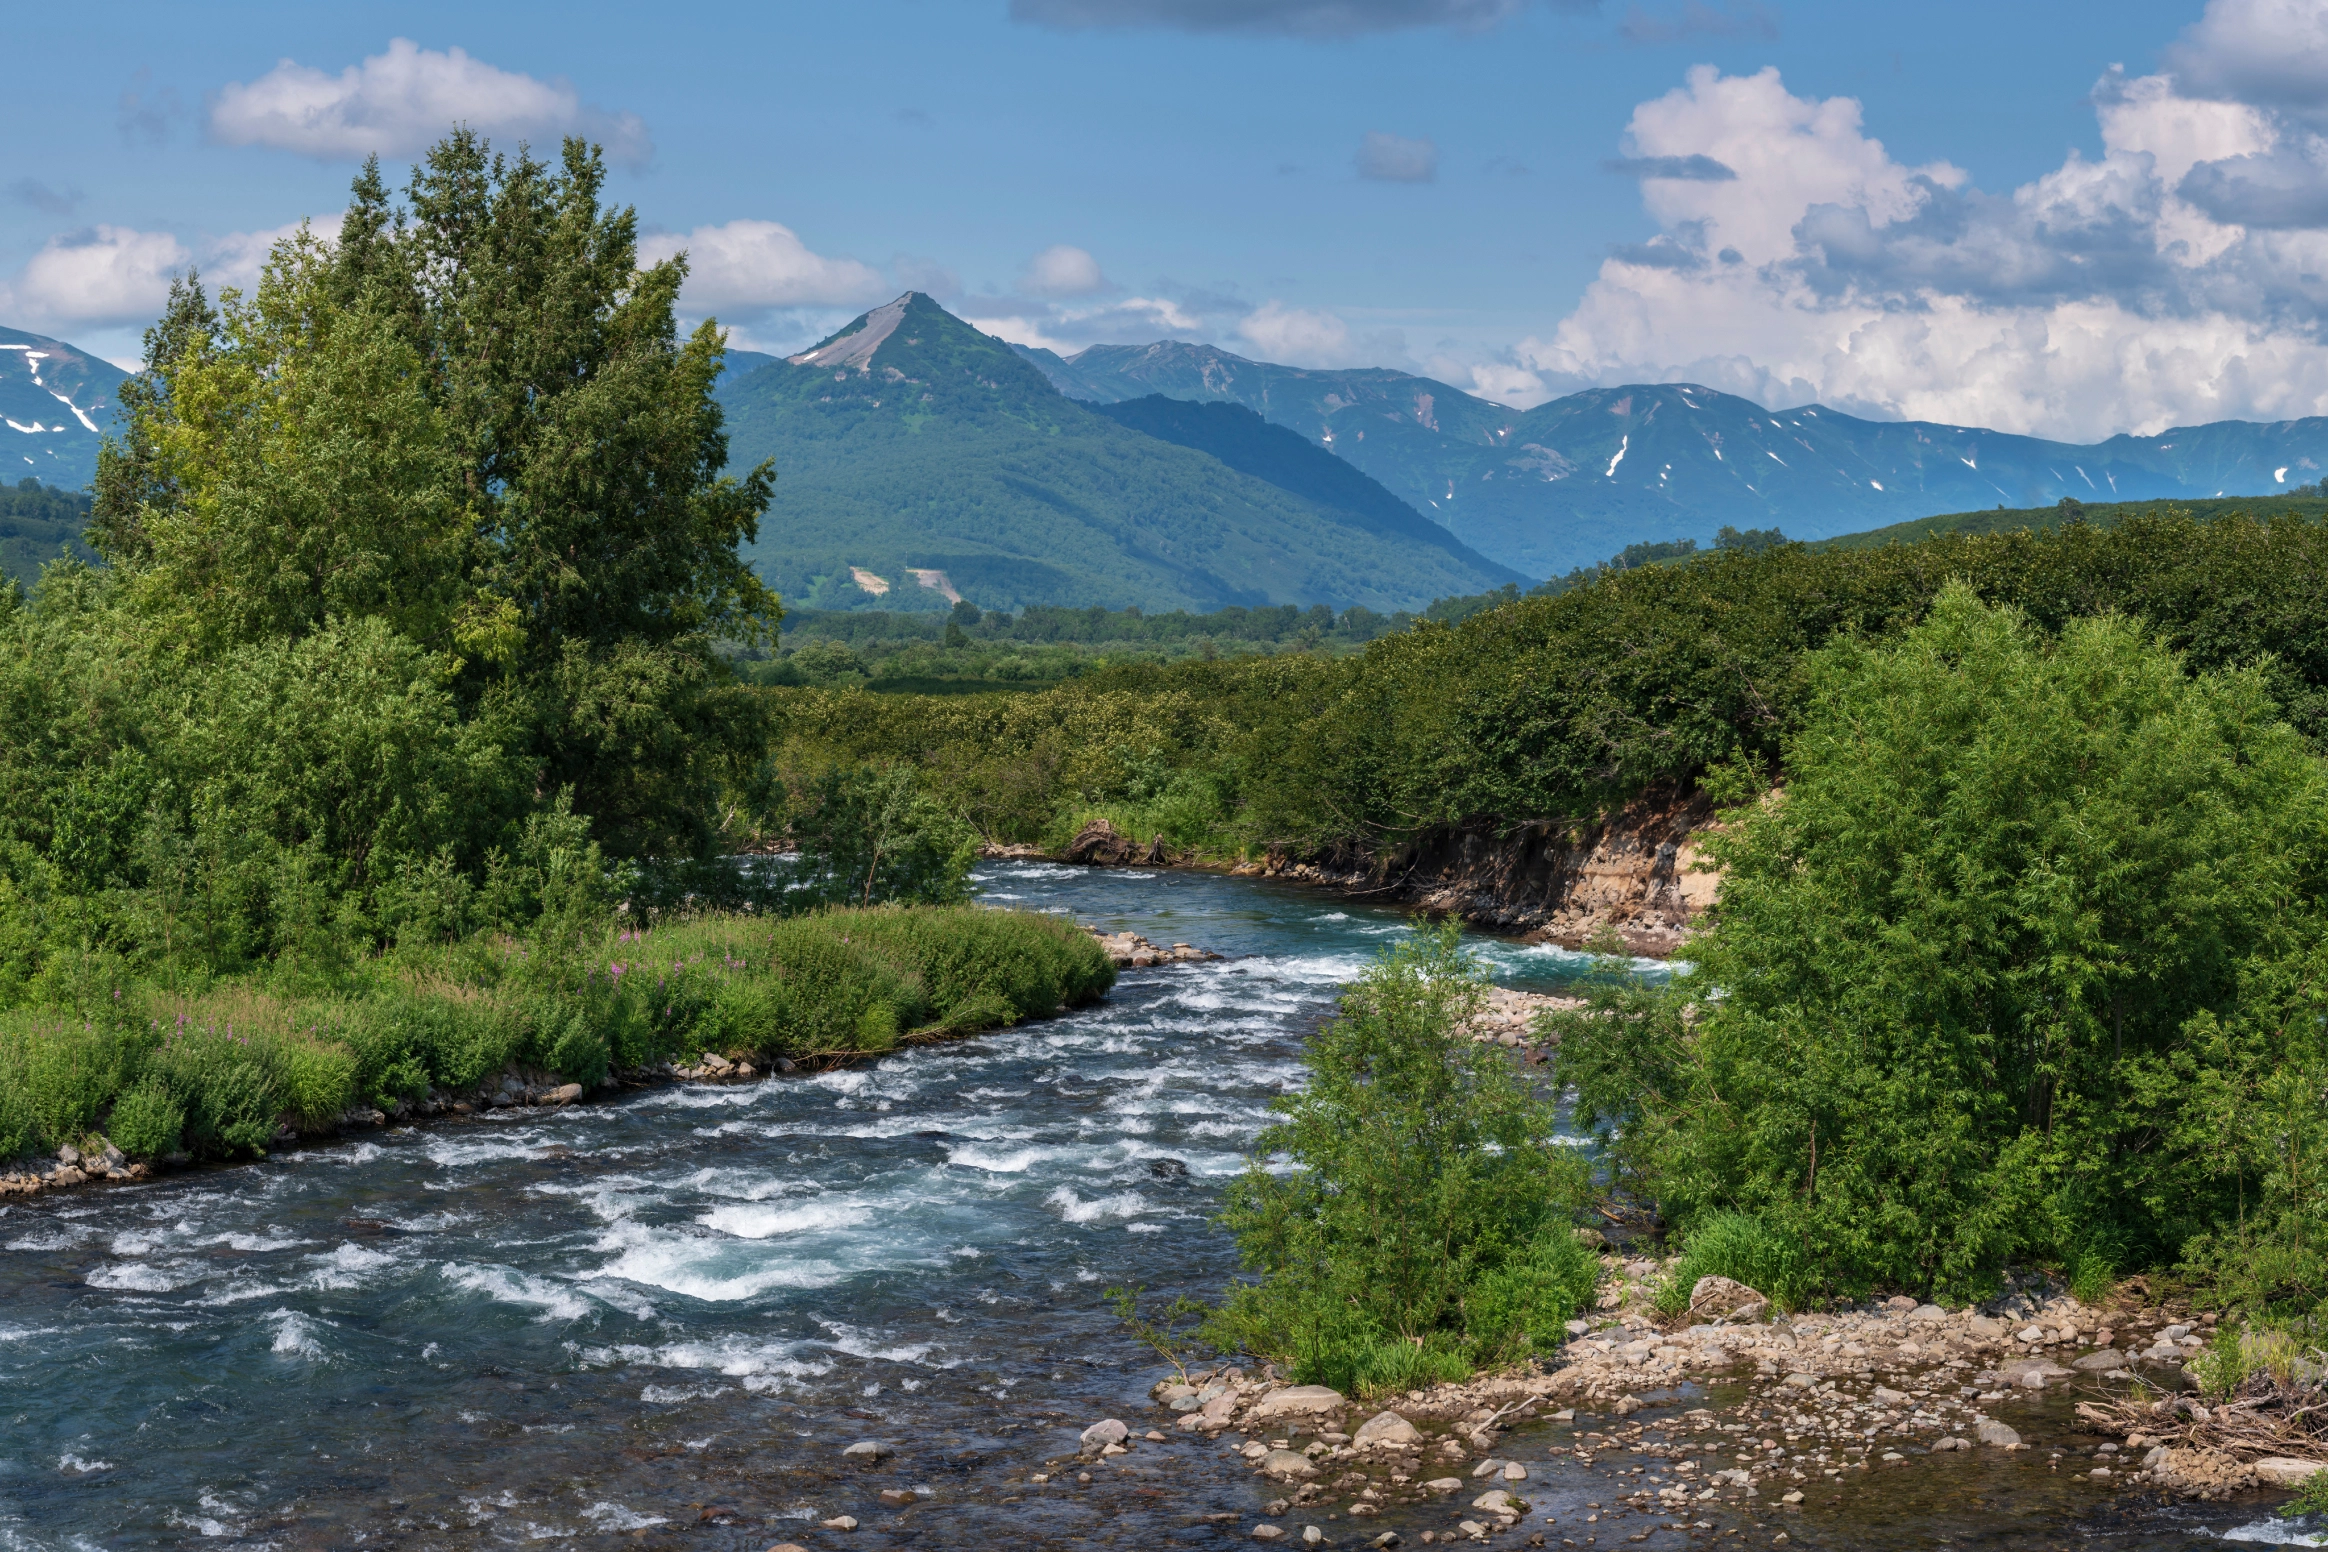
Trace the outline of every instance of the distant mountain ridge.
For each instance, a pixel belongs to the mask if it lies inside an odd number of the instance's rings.
[[[1135,406],[1106,413],[1061,394],[1035,365],[915,292],[866,313],[808,352],[722,377],[716,391],[728,415],[731,469],[775,458],[778,490],[749,557],[790,600],[812,608],[933,604],[949,591],[987,608],[1043,604],[1197,610],[1292,603],[1393,611],[1516,578],[1346,464],[1236,407]]]
[[[114,422],[118,386],[129,375],[105,360],[46,336],[0,327],[0,479],[12,484],[29,476],[61,489],[78,490],[93,481],[98,447]]]
[[[1105,404],[1153,393],[1198,402],[1237,402],[1348,460],[1490,558],[1535,577],[1560,574],[1645,540],[1711,539],[1721,526],[1776,526],[1807,540],[1979,508],[2047,506],[2067,495],[2083,500],[2190,500],[2281,491],[2328,473],[2328,416],[2272,423],[2228,421],[2084,445],[1934,423],[1872,421],[1816,405],[1780,412],[1694,384],[1658,384],[1587,390],[1520,412],[1496,405],[1434,380],[1386,370],[1311,370],[1254,362],[1210,346],[1163,342],[1143,347],[1093,346],[1071,357],[1020,347],[1064,393]]]

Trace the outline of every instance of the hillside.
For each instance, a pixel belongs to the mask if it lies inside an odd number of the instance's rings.
[[[1010,348],[912,292],[861,317],[812,351],[723,379],[718,392],[729,418],[731,468],[776,459],[778,492],[750,556],[770,583],[804,607],[940,607],[954,594],[995,609],[1040,604],[1204,610],[1294,603],[1393,610],[1498,584],[1511,576],[1415,513],[1401,520],[1386,493],[1338,480],[1338,471],[1259,435],[1267,427],[1189,422],[1167,439],[1066,398]],[[1205,450],[1209,439],[1242,468]]]
[[[62,489],[80,490],[94,478],[98,446],[113,422],[116,389],[128,375],[112,364],[46,336],[0,327],[0,440],[0,479],[15,480],[30,476]]]
[[[88,495],[49,487],[28,476],[12,486],[0,485],[0,575],[30,588],[49,561],[69,557],[93,564],[97,558],[83,538],[92,502]]]
[[[1165,343],[1141,347],[1094,346],[1070,358],[1024,351],[1066,393],[1106,403],[1146,394],[1238,403],[1344,457],[1487,556],[1536,577],[1559,574],[1646,540],[1711,539],[1720,526],[1782,526],[1793,537],[1822,538],[1980,508],[2050,506],[2060,499],[2197,501],[2280,491],[2328,473],[2328,417],[2274,423],[2224,422],[2084,445],[1932,423],[1871,421],[1815,405],[1773,414],[1750,401],[1687,384],[1592,389],[1517,413],[1432,380],[1388,371],[1309,371],[1248,361],[1212,347]]]

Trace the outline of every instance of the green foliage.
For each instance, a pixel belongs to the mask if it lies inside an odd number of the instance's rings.
[[[790,892],[805,902],[868,905],[893,902],[948,904],[968,898],[968,874],[977,854],[977,835],[952,813],[923,794],[917,772],[907,766],[829,769],[810,789],[809,806],[792,825],[799,849]]]
[[[89,518],[90,497],[44,485],[37,478],[25,477],[14,486],[0,485],[0,576],[29,589],[49,563],[60,559],[92,563],[97,558],[82,537]]]
[[[180,1148],[185,1119],[184,1107],[161,1082],[148,1080],[125,1092],[115,1101],[107,1125],[107,1138],[131,1159],[149,1160],[172,1154]]]
[[[1395,1346],[1417,1351],[1440,1369],[1513,1361],[1559,1341],[1559,1328],[1588,1297],[1599,1268],[1575,1242],[1570,1223],[1587,1187],[1584,1164],[1555,1141],[1554,1108],[1519,1079],[1500,1049],[1453,1037],[1453,1030],[1479,1006],[1485,978],[1450,926],[1386,952],[1344,997],[1339,1016],[1311,1039],[1306,1088],[1273,1104],[1283,1118],[1262,1134],[1252,1168],[1232,1187],[1224,1215],[1258,1281],[1235,1288],[1212,1326],[1215,1342],[1290,1361],[1303,1379],[1381,1389]],[[1276,1154],[1291,1162],[1290,1174],[1268,1167]]]
[[[1684,1242],[1682,1257],[1660,1287],[1657,1302],[1662,1313],[1675,1316],[1686,1313],[1694,1286],[1705,1276],[1721,1276],[1746,1284],[1764,1295],[1775,1310],[1787,1311],[1799,1308],[1818,1290],[1812,1268],[1806,1265],[1799,1246],[1772,1232],[1758,1217],[1736,1211],[1716,1210],[1702,1214],[1691,1226]]]
[[[2055,643],[1952,584],[1923,623],[1886,647],[1840,641],[1807,660],[1804,721],[1783,747],[1784,787],[1734,810],[1715,848],[1726,870],[1720,918],[1692,947],[1696,967],[1659,1010],[1568,1023],[1561,1062],[1602,1127],[1626,1134],[1646,1184],[1679,1222],[1726,1209],[1752,1214],[1826,1286],[1973,1293],[2012,1257],[2067,1258],[2108,1243],[2153,1266],[2211,1227],[2253,1214],[2270,1133],[2248,1095],[2318,1067],[2317,1020],[2288,1016],[2308,1004],[2322,848],[2323,767],[2275,712],[2265,675],[2252,669],[2197,675],[2135,626],[2109,616],[2071,621]],[[1609,1074],[1640,1073],[1640,1098],[1613,1104]]]

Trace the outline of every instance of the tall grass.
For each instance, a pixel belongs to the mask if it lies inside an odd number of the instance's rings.
[[[465,1092],[511,1069],[594,1086],[612,1074],[716,1051],[733,1058],[829,1058],[888,1051],[903,1039],[974,1032],[1092,1001],[1113,985],[1114,967],[1086,933],[1052,916],[962,906],[841,910],[787,919],[706,914],[651,928],[577,932],[564,944],[478,939],[379,962],[324,994],[304,995],[248,980],[183,993],[137,982],[83,987],[79,1006],[0,1012],[0,1161],[103,1137],[134,1158],[186,1153],[219,1158],[260,1154],[281,1131],[326,1132],[353,1106],[392,1108],[435,1091]]]

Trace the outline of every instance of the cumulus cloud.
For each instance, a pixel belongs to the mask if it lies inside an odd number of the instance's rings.
[[[334,75],[286,59],[250,84],[230,83],[216,94],[209,116],[209,134],[222,144],[268,146],[331,160],[412,155],[459,124],[491,138],[551,141],[570,134],[597,140],[617,162],[643,163],[653,150],[640,118],[584,103],[571,83],[505,71],[472,57],[457,47],[439,53],[398,37],[386,50]]]
[[[2298,79],[2273,61],[2308,58],[2328,27],[2316,4],[2215,0],[2156,75],[2105,74],[2092,96],[2104,146],[2009,192],[1986,192],[1950,163],[1902,164],[1866,131],[1858,101],[1793,96],[1773,69],[1741,77],[1696,67],[1681,88],[1635,109],[1622,148],[1659,232],[1648,242],[1613,250],[1577,307],[1549,337],[1520,341],[1509,361],[1552,391],[1637,380],[1698,380],[1776,405],[1817,399],[1862,413],[1976,424],[2083,439],[2207,420],[2328,414],[2328,152]],[[1656,171],[1703,161],[1730,170],[1731,177],[1666,177]]]
[[[102,224],[48,240],[13,281],[0,286],[0,303],[13,321],[23,320],[51,326],[145,322],[157,315],[166,299],[170,278],[193,262],[194,254],[170,234]]]
[[[688,254],[689,272],[681,298],[686,306],[707,311],[855,305],[888,299],[890,287],[877,270],[854,259],[825,257],[812,252],[791,229],[774,222],[748,219],[697,228],[686,234],[665,233],[643,236],[638,244],[641,264],[657,263],[683,250]]]
[[[1054,245],[1043,250],[1031,259],[1019,283],[1022,290],[1039,297],[1074,297],[1091,295],[1108,289],[1109,285],[1096,260],[1087,250],[1067,245]]]
[[[1435,142],[1428,138],[1412,139],[1381,132],[1368,132],[1355,155],[1354,161],[1359,176],[1368,180],[1415,183],[1435,181],[1439,156]]]
[[[1112,29],[1163,29],[1324,39],[1417,28],[1443,27],[1461,31],[1483,31],[1525,10],[1527,0],[1011,0],[1012,19],[1067,30]],[[1592,11],[1598,0],[1553,0],[1554,9]]]
[[[1038,298],[983,296],[964,299],[959,314],[983,331],[1010,342],[1070,355],[1094,343],[1150,343],[1159,340],[1199,336],[1208,332],[1208,315],[1173,298],[1160,296],[1126,296],[1097,304],[1057,305]]]

